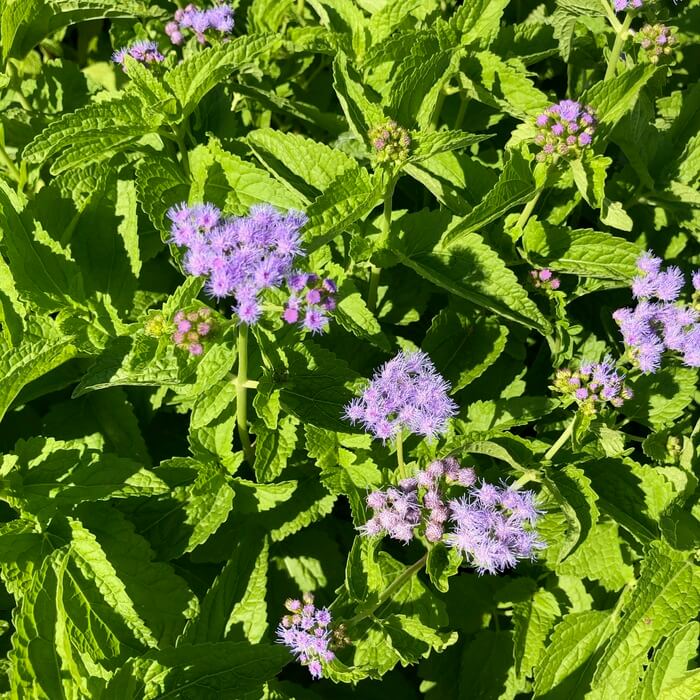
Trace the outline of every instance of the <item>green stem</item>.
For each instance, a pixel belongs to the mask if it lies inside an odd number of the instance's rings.
[[[249,437],[247,423],[247,375],[248,353],[248,326],[240,322],[238,334],[238,372],[236,380],[237,412],[237,422],[239,435],[246,461],[252,466],[254,464],[255,456]]]
[[[390,583],[380,594],[375,605],[369,609],[357,615],[347,622],[348,625],[354,624],[370,616],[385,602],[419,571],[424,567],[428,557],[427,551],[420,559],[413,564],[409,566]]]
[[[175,131],[175,140],[178,146],[181,155],[182,165],[187,179],[190,179],[189,157],[184,137],[184,132],[186,127],[184,127]]]
[[[405,463],[404,462],[403,440],[402,431],[400,430],[396,437],[396,450],[398,470],[402,475]]]
[[[516,229],[523,230],[534,210],[534,209],[538,202],[543,191],[543,189],[538,189],[535,193],[533,197],[527,202],[516,223]]]
[[[4,144],[0,141],[0,161],[7,169],[12,177],[15,181],[20,182],[21,177],[20,172],[14,162],[9,156],[5,148]]]
[[[604,79],[606,81],[614,77],[616,72],[617,66],[622,49],[629,34],[629,30],[632,20],[632,14],[628,12],[625,19],[616,35],[615,41],[610,55]]]
[[[601,0],[603,8],[608,19],[613,29],[616,33],[620,31],[622,25],[617,18],[613,9],[607,1],[608,0]]]
[[[576,417],[575,414],[569,424],[556,441],[544,455],[544,460],[547,461],[551,460],[564,445],[571,436],[573,432]]]
[[[458,112],[455,120],[454,129],[457,130],[461,129],[461,128],[466,111],[468,102],[462,93],[460,95],[460,104]]]
[[[526,484],[532,481],[539,482],[539,474],[533,470],[527,470],[520,478],[511,484],[511,488],[516,489],[516,490],[520,488]]]
[[[393,176],[385,192],[383,203],[383,212],[381,234],[381,239],[383,245],[390,232],[392,215],[392,201],[396,180]],[[381,268],[373,265],[370,270],[369,287],[367,301],[367,305],[370,311],[374,312],[377,306],[379,282],[380,280]]]

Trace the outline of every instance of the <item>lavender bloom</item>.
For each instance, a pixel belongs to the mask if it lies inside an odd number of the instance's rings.
[[[322,333],[328,328],[328,313],[334,310],[336,305],[335,295],[337,288],[333,280],[327,278],[322,280],[316,275],[296,271],[288,278],[287,285],[291,291],[282,314],[283,320],[288,323],[297,323],[313,333]]]
[[[425,470],[419,471],[415,477],[403,479],[397,487],[371,492],[366,499],[367,506],[374,511],[372,516],[359,530],[363,536],[388,536],[405,544],[412,540],[418,528],[423,526],[426,539],[430,542],[439,542],[443,537],[445,524],[449,517],[449,511],[445,495],[446,490],[452,485],[467,487],[473,486],[476,480],[476,476],[472,468],[462,468],[457,460],[451,457],[432,462]]]
[[[472,488],[465,497],[449,501],[451,530],[446,539],[448,544],[458,550],[479,573],[496,573],[514,567],[520,559],[533,559],[537,550],[545,546],[534,528],[540,513],[535,504],[535,494],[530,491],[519,491],[506,487],[499,487],[482,482],[480,488]]]
[[[179,9],[175,12],[174,19],[166,24],[165,31],[174,45],[181,45],[184,41],[187,30],[193,32],[200,44],[205,44],[209,41],[206,34],[209,30],[213,30],[224,36],[228,35],[232,32],[234,24],[233,13],[233,8],[227,4],[218,5],[206,10],[199,8],[193,4],[189,4],[183,9]]]
[[[361,396],[346,406],[345,417],[353,423],[358,423],[376,437],[384,440],[394,437],[404,430],[432,438],[447,431],[447,420],[457,412],[457,406],[448,396],[449,385],[437,371],[426,353],[419,351],[411,353],[401,352],[394,358],[386,363],[376,372]]]
[[[421,512],[417,498],[417,488],[414,486],[406,488],[388,488],[386,492],[378,491],[369,494],[367,498],[367,505],[375,511],[373,516],[360,529],[361,534],[369,536],[386,535],[406,544],[413,538],[415,529],[421,524]]]
[[[258,321],[262,313],[260,295],[266,289],[279,287],[290,274],[295,258],[302,253],[299,230],[307,220],[302,212],[291,211],[284,215],[268,205],[253,206],[247,217],[224,218],[219,210],[211,204],[202,204],[189,207],[184,203],[169,209],[168,216],[172,222],[170,243],[187,248],[183,261],[183,267],[188,274],[207,277],[205,288],[210,296],[219,299],[232,296],[237,300],[233,308],[241,322],[251,326]]]
[[[582,363],[577,371],[562,369],[558,370],[555,377],[554,385],[555,389],[566,395],[573,396],[583,410],[592,415],[596,413],[599,406],[609,404],[615,407],[619,407],[628,399],[632,398],[632,391],[624,384],[625,374],[617,370],[611,357],[607,356],[601,363]]]
[[[122,66],[123,71],[126,72],[126,68],[124,62],[127,55],[139,62],[147,64],[164,62],[165,58],[160,52],[156,43],[151,41],[139,41],[114,52],[112,56],[112,61]]]
[[[560,286],[560,278],[554,277],[551,269],[545,268],[540,270],[531,270],[530,275],[535,288],[548,290],[558,290]]]
[[[335,655],[331,648],[334,638],[333,634],[329,627],[332,621],[331,613],[325,608],[317,608],[314,604],[314,597],[310,594],[305,594],[302,601],[289,599],[284,605],[290,614],[283,617],[276,630],[278,642],[288,647],[295,656],[297,661],[307,667],[313,678],[318,679],[323,676],[323,664],[333,660]]]
[[[571,100],[564,100],[545,109],[536,119],[535,123],[539,130],[535,138],[535,143],[543,148],[537,156],[538,161],[553,160],[555,156],[578,157],[582,149],[590,146],[596,127],[596,118],[592,108]]]
[[[176,330],[171,337],[172,342],[179,348],[188,351],[192,356],[197,356],[203,354],[203,348],[202,341],[213,331],[213,324],[211,316],[211,310],[203,306],[200,310],[187,312],[183,310],[178,311],[173,318]]]
[[[637,9],[641,7],[643,3],[642,0],[614,0],[614,8],[616,12],[619,12],[631,9]]]
[[[645,24],[634,36],[634,40],[639,45],[650,62],[656,65],[663,58],[671,55],[673,51],[673,46],[677,43],[677,39],[670,28],[662,24]]]
[[[648,251],[638,258],[637,266],[640,273],[632,282],[632,294],[638,301],[635,308],[620,308],[612,315],[620,327],[625,345],[632,359],[643,372],[655,372],[660,368],[664,352],[669,351],[680,353],[685,364],[691,367],[699,367],[697,346],[699,319],[698,313],[692,304],[684,304],[679,300],[685,281],[682,271],[673,265],[662,271],[662,261]],[[700,275],[696,272],[693,276],[693,286],[700,283]]]
[[[391,120],[382,125],[376,126],[367,133],[375,153],[375,160],[380,163],[387,162],[400,162],[408,159],[411,139],[407,130],[397,124],[397,122]]]

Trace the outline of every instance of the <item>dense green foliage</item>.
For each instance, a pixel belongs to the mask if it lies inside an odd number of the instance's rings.
[[[179,5],[166,0],[0,0],[0,626],[2,698],[114,700],[145,698],[426,698],[432,700],[491,698],[686,700],[700,695],[697,661],[700,601],[700,423],[698,370],[668,353],[657,373],[642,373],[625,347],[612,312],[630,304],[635,261],[647,249],[688,273],[700,265],[700,0],[645,2],[640,11],[615,13],[606,0],[239,0],[232,34],[173,46],[164,30]],[[316,335],[282,322],[280,292],[270,291],[266,302],[277,306],[244,336],[228,301],[214,301],[182,266],[183,250],[170,243],[169,208],[183,201],[214,203],[227,214],[243,216],[257,203],[305,211],[306,268],[337,283],[337,303],[326,333]],[[407,545],[357,533],[369,516],[364,497],[450,454],[491,482],[515,482],[537,491],[543,551],[503,573],[480,575],[444,545],[417,538]],[[344,408],[375,369],[402,349],[428,352],[460,410],[437,441],[405,435],[403,445],[377,440],[343,418]],[[274,638],[286,600],[311,591],[349,638],[316,682]],[[554,390],[556,372],[609,355],[622,359],[633,398],[595,411]],[[537,158],[537,114],[564,98],[590,105],[597,119],[592,145],[554,161]],[[171,342],[173,316],[207,306],[215,322],[199,356]],[[667,23],[677,39],[657,61],[628,29]],[[112,63],[111,53],[138,40],[156,41],[165,61]],[[378,156],[375,139],[389,119],[397,122],[396,150]],[[551,269],[561,286],[542,285],[531,272]]]

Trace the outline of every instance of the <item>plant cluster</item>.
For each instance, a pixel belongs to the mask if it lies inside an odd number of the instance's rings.
[[[698,0],[468,0],[199,0],[0,0],[0,698],[142,700],[150,698],[313,699],[317,698],[688,699],[699,696],[700,524],[700,113]]]

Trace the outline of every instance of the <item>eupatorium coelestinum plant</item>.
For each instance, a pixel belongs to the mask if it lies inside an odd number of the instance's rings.
[[[248,0],[244,2],[148,0],[0,1],[0,638],[0,697],[38,699],[421,697],[427,700],[579,698],[687,699],[699,696],[700,501],[700,259],[697,0],[542,0],[536,4],[509,0]]]

